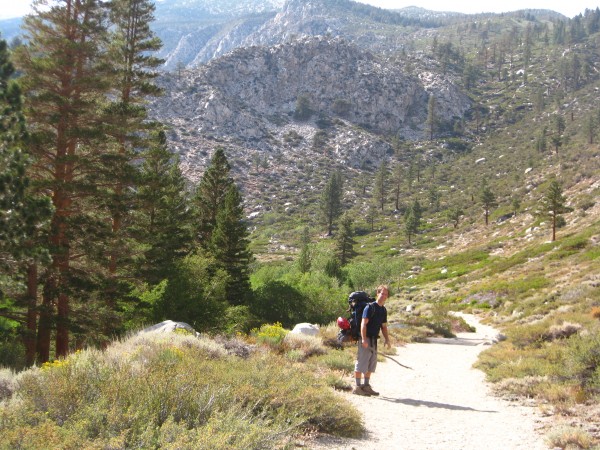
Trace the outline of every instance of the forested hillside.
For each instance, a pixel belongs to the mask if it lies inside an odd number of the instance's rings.
[[[298,365],[328,351],[281,343],[285,330],[302,321],[326,326],[345,313],[347,293],[387,283],[391,288],[390,319],[398,342],[451,334],[457,324],[445,313],[454,308],[480,313],[506,333],[508,340],[484,352],[479,365],[502,392],[546,402],[549,414],[580,416],[579,432],[598,440],[597,400],[600,393],[600,223],[600,8],[569,19],[550,11],[532,10],[496,15],[437,15],[415,8],[393,13],[343,0],[250,2],[232,13],[201,4],[185,21],[186,26],[208,35],[204,54],[188,52],[186,61],[174,59],[177,35],[166,54],[154,26],[172,23],[185,8],[175,1],[156,6],[149,0],[58,0],[51,10],[40,8],[23,20],[23,38],[0,43],[0,365],[17,371],[34,365],[64,371],[61,361],[76,361],[73,351],[106,347],[115,338],[167,319],[189,323],[197,331],[225,339],[217,351],[195,350],[193,357],[219,359],[241,340],[264,344]],[[152,357],[167,365],[182,363],[187,343]],[[297,433],[326,428],[314,416],[294,424]],[[267,423],[278,408],[249,408]],[[123,445],[146,441],[139,429]],[[286,420],[266,440],[274,446]],[[338,356],[324,355],[328,368],[336,367]],[[260,404],[252,392],[245,401]],[[294,25],[291,34],[282,21]]]

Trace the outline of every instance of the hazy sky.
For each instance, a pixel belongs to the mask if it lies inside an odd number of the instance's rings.
[[[587,8],[594,9],[598,6],[597,0],[508,0],[485,2],[469,0],[456,0],[452,2],[444,0],[358,0],[362,3],[367,3],[384,8],[393,9],[408,6],[418,6],[438,11],[453,11],[469,13],[490,12],[503,12],[529,8],[540,9],[538,8],[550,9],[562,13],[568,17],[572,17],[582,12]],[[0,19],[22,16],[29,12],[30,0],[0,0]]]

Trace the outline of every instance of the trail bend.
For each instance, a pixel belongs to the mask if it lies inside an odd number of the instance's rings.
[[[365,397],[342,393],[362,414],[367,432],[363,439],[338,439],[329,437],[318,440],[312,448],[320,450],[386,450],[390,449],[407,450],[542,450],[548,448],[538,430],[541,426],[542,419],[534,408],[521,405],[493,396],[482,372],[471,367],[479,355],[498,334],[493,328],[479,323],[473,315],[461,314],[467,322],[476,327],[476,333],[459,333],[456,339],[434,339],[431,343],[413,344],[398,348],[394,359],[413,370],[404,368],[389,360],[379,364],[370,381],[374,389],[380,392],[380,397]]]

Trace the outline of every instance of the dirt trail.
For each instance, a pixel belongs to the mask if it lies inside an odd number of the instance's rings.
[[[359,440],[343,440],[327,438],[312,447],[316,449],[405,450],[510,450],[517,449],[530,450],[547,449],[542,436],[536,431],[540,426],[541,419],[534,408],[517,405],[495,397],[491,394],[481,371],[472,368],[477,356],[498,333],[492,328],[479,324],[473,316],[462,315],[468,322],[477,328],[477,333],[461,333],[456,340],[436,339],[433,343],[421,344],[411,344],[400,348],[393,358],[414,370],[404,369],[390,360],[379,364],[371,384],[380,393],[380,397],[362,397],[347,393],[343,394],[363,415],[367,433],[366,438]]]

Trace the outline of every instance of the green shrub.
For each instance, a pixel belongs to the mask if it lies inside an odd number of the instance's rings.
[[[38,449],[43,448],[65,449],[70,448],[183,448],[206,449],[219,448],[238,449],[259,448],[272,449],[286,447],[296,436],[312,431],[357,437],[362,431],[359,414],[338,397],[306,367],[289,364],[286,360],[271,354],[258,353],[245,359],[229,356],[225,348],[211,340],[173,334],[163,335],[146,334],[115,344],[104,351],[86,350],[38,368],[30,369],[15,377],[16,389],[13,398],[0,404],[0,448]],[[271,336],[278,327],[273,327],[264,333]]]
[[[323,355],[318,357],[317,361],[325,366],[330,369],[342,371],[346,373],[354,372],[354,360],[355,356],[353,352],[348,350],[331,350]]]
[[[273,324],[266,324],[262,325],[259,329],[252,330],[252,335],[255,336],[257,343],[271,347],[273,349],[279,349],[289,331],[284,329],[280,323],[277,322]]]
[[[592,332],[575,336],[569,339],[566,354],[565,375],[576,380],[585,391],[590,394],[600,394],[600,330],[597,329]]]

